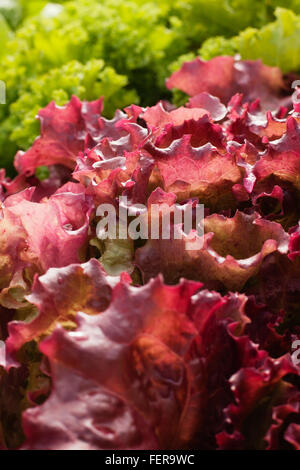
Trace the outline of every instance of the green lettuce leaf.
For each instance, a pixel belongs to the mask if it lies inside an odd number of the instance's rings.
[[[8,41],[9,40],[11,35],[11,31],[4,17],[1,13],[1,9],[0,11],[0,58],[2,58],[5,53],[6,46]]]
[[[1,0],[0,3],[0,14],[2,14],[11,28],[15,29],[20,22],[22,17],[22,8],[20,2],[17,0]],[[2,24],[1,26],[1,31],[2,29]]]
[[[211,38],[205,42],[199,51],[201,57],[207,60],[218,55],[232,55],[235,53],[239,53],[243,59],[261,59],[265,64],[280,67],[285,72],[296,71],[300,71],[300,15],[296,15],[293,11],[281,8],[277,8],[275,12],[276,20],[260,29],[248,28],[237,36],[227,39],[223,37]]]

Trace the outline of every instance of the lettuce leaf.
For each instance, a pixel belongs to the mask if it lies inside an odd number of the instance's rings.
[[[2,58],[5,53],[7,45],[8,42],[11,37],[11,31],[4,17],[1,13],[1,10],[0,12],[0,45],[1,49],[0,54],[0,58]]]
[[[133,104],[115,112],[111,120],[103,115],[104,98],[87,101],[74,96],[61,107],[53,101],[39,112],[40,135],[25,152],[19,152],[15,158],[16,178],[10,179],[2,168],[0,175],[0,449],[7,449],[234,449],[299,449],[299,367],[295,345],[300,337],[300,292],[299,157],[300,147],[299,88],[290,96],[280,69],[227,56],[205,62],[199,59],[186,63],[168,79],[168,86],[177,86],[190,94],[187,104],[177,107],[164,100],[146,108]],[[147,224],[143,234],[148,240],[118,237],[99,240],[101,215],[97,208],[102,202],[114,206],[117,227],[123,226],[129,236],[132,223]],[[151,213],[154,204],[171,214],[169,240],[159,231],[157,239],[151,235],[152,222],[161,222],[163,214]],[[183,216],[190,210],[192,218],[189,230],[173,216],[175,203]],[[203,236],[197,230],[196,203],[204,203]],[[132,211],[125,224],[124,208]],[[95,61],[93,66],[102,70],[103,62]]]
[[[53,2],[49,4],[43,0],[25,0],[20,2],[22,7],[22,20],[13,37],[4,49],[0,77],[6,84],[8,92],[7,105],[0,108],[0,153],[3,163],[7,167],[17,149],[25,149],[32,144],[39,131],[34,116],[53,99],[64,105],[74,93],[83,99],[99,99],[99,93],[110,97],[104,114],[111,117],[115,108],[124,106],[132,102],[148,105],[170,95],[163,85],[169,71],[176,69],[183,59],[177,59],[183,54],[185,60],[192,58],[204,40],[208,40],[201,49],[201,56],[206,59],[216,55],[240,52],[244,58],[263,58],[266,64],[280,65],[286,71],[296,70],[298,66],[297,39],[298,18],[293,12],[300,14],[299,0],[256,0],[249,5],[248,0],[214,0],[208,3],[202,0],[145,2],[138,0],[106,0],[99,2],[91,0]],[[6,0],[2,12],[9,23],[15,25],[19,21],[19,9],[13,0]],[[289,8],[276,10],[277,19],[274,23],[274,11],[277,6]],[[230,39],[249,26],[252,28]],[[217,34],[217,39],[208,39]],[[282,42],[285,46],[283,54]]]
[[[226,39],[225,37],[211,38],[204,43],[199,51],[200,56],[206,60],[219,55],[239,53],[243,59],[260,59],[266,64],[280,67],[283,72],[299,71],[300,67],[299,53],[300,49],[299,33],[300,29],[300,16],[291,11],[284,8],[277,8],[275,11],[276,20],[259,29],[253,28],[247,28],[238,35],[232,38]],[[300,12],[298,7],[298,14]]]

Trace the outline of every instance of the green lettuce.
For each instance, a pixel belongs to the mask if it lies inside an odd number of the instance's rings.
[[[4,17],[3,17],[0,12],[0,58],[2,58],[5,53],[6,46],[8,41],[9,41],[11,35],[11,31]]]
[[[224,37],[210,38],[203,45],[199,51],[200,56],[207,60],[218,55],[231,55],[235,53],[239,53],[243,59],[260,59],[268,65],[277,66],[281,68],[283,72],[300,71],[300,15],[296,15],[293,11],[281,8],[275,10],[276,20],[260,29],[248,28],[235,37],[228,39]]]
[[[124,107],[130,103],[138,100],[136,92],[124,89],[128,82],[127,77],[116,73],[112,67],[104,67],[104,60],[98,60],[94,59],[84,64],[74,60],[59,68],[52,69],[49,73],[28,81],[26,89],[10,107],[11,112],[6,121],[7,128],[12,130],[10,138],[24,148],[28,148],[32,142],[32,137],[38,135],[39,131],[39,121],[35,118],[42,105],[45,106],[49,103],[49,98],[55,100],[56,104],[61,106],[67,103],[71,95],[75,95],[82,99],[86,99],[90,101],[101,96],[105,95],[105,111],[107,116],[112,116],[117,106]],[[32,103],[33,95],[36,102]]]
[[[135,1],[105,0],[100,3],[93,0],[82,0],[77,2],[67,2],[58,16],[50,17],[41,12],[38,16],[25,20],[23,26],[17,30],[13,39],[7,45],[7,52],[2,61],[0,72],[0,79],[6,83],[7,91],[7,106],[0,106],[0,154],[2,158],[1,164],[7,166],[17,148],[26,149],[34,140],[38,132],[38,123],[35,118],[38,110],[54,99],[60,104],[64,104],[74,94],[84,99],[96,99],[101,95],[105,96],[105,113],[109,118],[113,109],[125,106],[133,102],[138,103],[140,97],[144,100],[150,96],[152,101],[158,99],[163,88],[169,62],[177,57],[178,52],[184,52],[184,42],[180,35],[180,21],[171,18],[166,25],[162,19],[167,17],[166,8],[155,3],[142,3],[138,5]]]
[[[183,0],[177,2],[182,14],[184,34],[197,46],[202,41],[212,36],[221,35],[225,37],[229,37],[238,33],[242,30],[249,26],[260,28],[274,19],[274,9],[279,6],[291,9],[300,13],[300,0],[209,0],[191,0],[187,1]]]
[[[20,22],[22,17],[23,11],[22,7],[19,1],[17,0],[0,0],[0,14],[4,17],[11,28],[15,29]],[[1,25],[1,31],[2,29],[2,23]]]

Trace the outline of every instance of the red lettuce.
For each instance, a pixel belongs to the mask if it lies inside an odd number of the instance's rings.
[[[177,108],[165,100],[145,109],[135,105],[117,111],[111,120],[102,117],[103,99],[84,103],[74,96],[64,108],[51,103],[39,113],[41,135],[29,150],[16,154],[15,165],[18,175],[11,179],[0,169],[0,342],[0,382],[0,449],[263,449],[300,449],[300,394],[296,344],[300,339],[300,248],[299,209],[300,205],[299,166],[300,144],[298,91],[287,97],[286,79],[277,68],[267,67],[259,61],[244,61],[230,57],[219,57],[207,62],[197,59],[187,63],[167,81],[167,88],[177,88],[190,95],[186,104]],[[122,205],[138,214],[149,224],[162,221],[162,215],[151,214],[154,203],[171,210],[171,239],[125,240],[101,240],[97,238],[97,205],[110,202],[116,210],[117,224],[121,224],[121,195]],[[174,204],[183,213],[192,210],[192,230],[188,233],[174,220]],[[196,203],[204,204],[203,237],[196,230]]]

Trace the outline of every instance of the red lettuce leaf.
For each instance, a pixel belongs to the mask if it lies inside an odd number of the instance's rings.
[[[237,211],[233,218],[229,218],[215,214],[204,219],[204,229],[205,233],[203,241],[199,240],[199,249],[190,245],[191,241],[190,237],[183,233],[181,239],[175,239],[173,230],[171,230],[171,240],[158,239],[160,240],[151,239],[141,248],[136,251],[136,262],[142,273],[145,282],[159,273],[163,273],[166,281],[172,284],[177,282],[180,277],[197,280],[208,283],[216,288],[221,285],[232,291],[240,290],[249,279],[257,274],[265,257],[274,251],[287,254],[289,237],[279,224],[265,220],[254,215],[247,215]]]
[[[41,136],[36,139],[32,147],[26,152],[20,152],[16,155],[15,164],[17,171],[21,174],[31,175],[38,166],[47,165],[61,164],[72,169],[74,168],[76,159],[80,151],[84,149],[85,138],[88,133],[92,135],[99,130],[98,121],[103,108],[103,98],[91,103],[85,102],[81,103],[79,99],[73,96],[70,102],[65,107],[59,107],[53,102],[39,112],[39,116],[41,123]]]
[[[92,259],[83,265],[71,264],[63,268],[51,268],[42,276],[35,278],[30,295],[25,298],[37,308],[38,314],[30,321],[11,321],[8,326],[9,336],[6,342],[6,351],[7,355],[6,368],[16,364],[13,358],[22,345],[34,339],[37,340],[49,334],[58,322],[68,329],[75,328],[75,316],[77,312],[82,310],[91,315],[105,310],[109,305],[111,298],[112,287],[118,282],[118,278],[107,277],[98,260]]]
[[[235,404],[230,404],[226,410],[227,422],[234,430],[230,433],[223,431],[216,436],[220,449],[242,449],[261,450],[266,448],[266,435],[272,424],[272,413],[274,409],[282,403],[286,403],[292,397],[299,402],[300,395],[293,386],[283,380],[288,374],[297,374],[297,370],[292,365],[287,356],[280,359],[272,360],[266,355],[262,355],[260,363],[254,368],[247,367],[242,369],[230,378],[231,388],[235,397]]]
[[[284,88],[284,84],[280,70],[276,67],[270,67],[263,64],[260,60],[254,61],[243,61],[230,56],[216,57],[206,62],[198,58],[186,63],[167,80],[166,84],[169,89],[176,88],[181,90],[193,97],[203,92],[207,92],[214,96],[217,96],[223,103],[227,104],[231,97],[237,93],[243,93],[245,101],[252,101],[259,98],[265,109],[275,109],[279,107],[279,98]]]
[[[49,421],[49,413],[52,407],[47,403],[24,414],[24,428],[28,439],[27,448],[96,448],[138,448],[142,445],[151,448],[179,448],[186,445],[193,434],[197,418],[192,404],[196,390],[194,371],[195,364],[189,362],[188,350],[196,334],[195,327],[187,315],[191,295],[200,288],[202,284],[185,281],[175,287],[164,286],[159,278],[144,287],[134,288],[121,283],[114,288],[112,301],[108,309],[100,315],[91,316],[81,313],[77,316],[78,326],[77,331],[69,333],[61,328],[57,328],[50,337],[41,343],[40,348],[54,366],[54,389],[50,398],[58,414]],[[69,394],[66,388],[66,382],[73,383],[81,404],[71,398],[68,408],[65,402]],[[63,374],[58,374],[56,368],[63,369]],[[170,431],[170,420],[174,423]],[[99,402],[104,404],[99,410]]]

